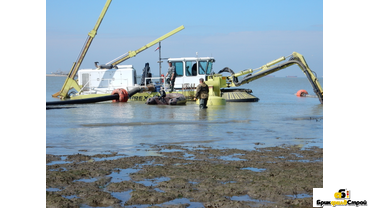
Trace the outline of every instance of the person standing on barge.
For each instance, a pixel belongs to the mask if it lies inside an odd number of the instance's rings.
[[[172,62],[168,62],[169,66],[168,71],[165,77],[167,77],[169,74],[169,79],[166,79],[168,84],[170,84],[170,88],[172,89],[170,91],[171,93],[174,89],[175,80],[176,76],[175,68],[176,67],[172,66]]]

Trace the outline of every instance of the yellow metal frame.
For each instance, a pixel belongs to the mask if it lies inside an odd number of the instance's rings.
[[[227,77],[221,76],[220,74],[216,74],[212,76],[209,76],[206,82],[205,80],[205,83],[209,86],[213,86],[213,92],[215,96],[220,96],[221,98],[221,88],[223,88],[227,86],[226,81]]]

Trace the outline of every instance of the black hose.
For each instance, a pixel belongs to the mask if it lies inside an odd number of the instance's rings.
[[[227,67],[224,67],[223,69],[218,72],[218,74],[225,72],[228,72],[232,74],[232,75],[235,74],[233,70]]]
[[[91,98],[82,99],[66,100],[62,101],[46,102],[46,105],[61,105],[78,104],[83,104],[99,102],[107,101],[112,100],[119,99],[119,95],[117,94],[113,94],[115,95],[110,95],[97,97]]]
[[[117,94],[112,94],[114,95],[101,96],[92,98],[80,99],[66,100],[62,101],[46,102],[46,106],[51,105],[61,105],[80,104],[84,104],[100,102],[113,100],[117,100],[119,99],[119,95]],[[128,93],[128,97],[130,97],[137,93],[141,92],[143,89],[140,87],[136,87],[126,92]],[[151,91],[155,88],[152,86],[147,86],[146,89]]]
[[[46,110],[60,109],[66,109],[73,108],[77,108],[75,107],[54,107],[46,106]]]

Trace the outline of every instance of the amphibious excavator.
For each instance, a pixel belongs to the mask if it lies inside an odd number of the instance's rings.
[[[279,58],[264,65],[256,69],[248,69],[235,73],[230,68],[226,67],[221,70],[216,74],[213,74],[206,76],[206,84],[213,87],[213,91],[215,96],[221,97],[229,101],[233,101],[229,94],[244,90],[232,89],[227,88],[233,87],[237,87],[268,75],[293,65],[295,64],[298,65],[303,72],[305,74],[320,102],[323,103],[323,90],[315,74],[315,72],[310,69],[303,56],[297,52],[293,52],[291,55],[284,57]],[[229,76],[224,76],[220,74],[226,72],[232,74]],[[245,76],[241,79],[240,78],[241,76]],[[239,99],[235,99],[236,102]],[[285,62],[278,64],[283,61]]]

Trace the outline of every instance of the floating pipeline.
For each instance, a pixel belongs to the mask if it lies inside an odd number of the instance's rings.
[[[46,102],[46,106],[63,105],[80,104],[84,104],[100,102],[108,101],[117,102],[127,102],[128,99],[135,94],[144,91],[154,91],[154,86],[149,85],[151,86],[146,86],[136,87],[131,90],[127,91],[124,89],[115,89],[112,93],[111,95],[108,95],[90,98],[81,99],[77,99],[60,101]],[[51,107],[47,107],[47,109],[56,109]]]
[[[182,105],[186,104],[186,100],[187,101],[184,95],[179,93],[171,93],[162,98],[157,96],[148,98],[145,104],[152,105]]]
[[[308,92],[306,90],[300,89],[302,90],[297,91],[296,96],[300,97],[304,97],[308,95]]]
[[[80,99],[70,100],[61,101],[47,102],[46,103],[47,106],[52,105],[61,105],[78,104],[84,104],[100,102],[106,101],[119,99],[119,95],[115,94],[114,95],[110,95],[97,97],[91,98]]]

